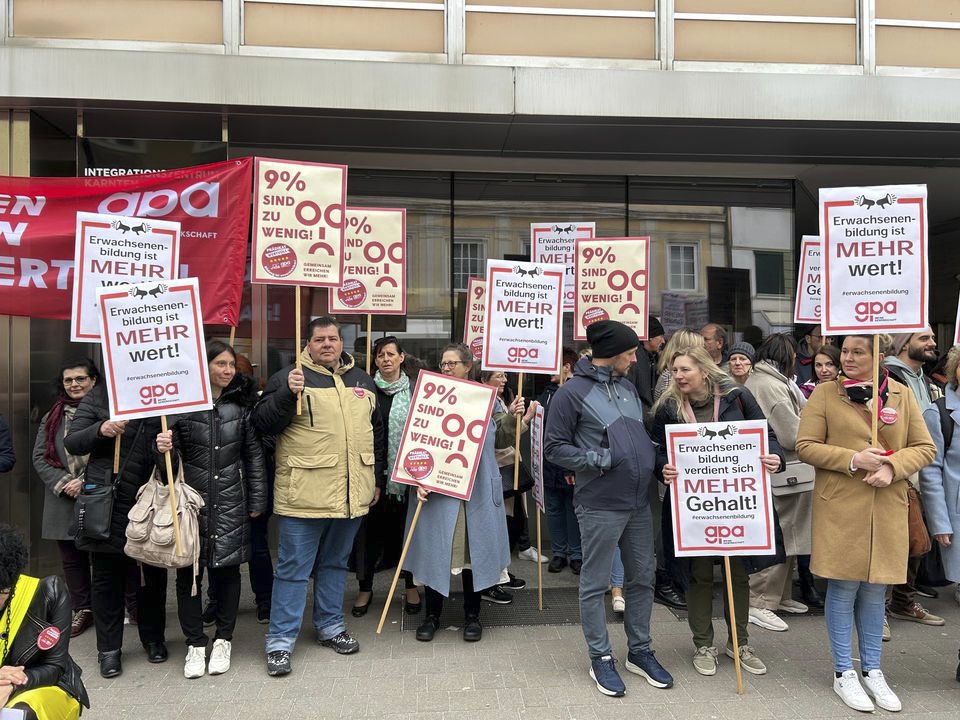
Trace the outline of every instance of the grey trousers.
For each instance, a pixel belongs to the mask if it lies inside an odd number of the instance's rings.
[[[615,546],[620,547],[624,570],[624,595],[626,603],[624,625],[630,654],[650,648],[650,620],[653,604],[655,571],[654,542],[650,511],[648,506],[629,511],[593,510],[579,505],[575,508],[580,527],[583,558],[579,587],[579,598],[582,627],[590,659],[613,654],[607,630],[604,596],[609,586],[610,570]]]

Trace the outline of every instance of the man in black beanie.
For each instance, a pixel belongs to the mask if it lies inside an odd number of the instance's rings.
[[[627,376],[631,383],[635,386],[646,411],[652,408],[654,401],[654,389],[657,379],[657,373],[656,369],[660,351],[665,343],[663,326],[655,316],[650,315],[648,321],[648,339],[641,342],[636,351],[635,362]]]
[[[623,323],[608,320],[595,323],[587,327],[587,338],[592,348],[592,358],[580,358],[574,369],[574,377],[556,391],[546,423],[544,453],[547,460],[576,474],[574,503],[580,527],[583,559],[579,589],[581,622],[591,661],[590,675],[603,695],[621,697],[626,688],[616,669],[606,625],[604,602],[615,548],[620,546],[624,568],[625,619],[628,649],[625,667],[659,689],[673,687],[673,677],[660,665],[650,647],[649,627],[654,595],[655,558],[649,495],[656,453],[643,424],[644,408],[635,388],[626,378],[636,357],[638,335]]]

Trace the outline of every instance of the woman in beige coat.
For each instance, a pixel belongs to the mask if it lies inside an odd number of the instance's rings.
[[[911,391],[888,378],[881,366],[878,408],[872,399],[873,337],[868,335],[847,335],[841,350],[842,377],[817,385],[802,413],[796,446],[799,459],[817,468],[813,502],[812,571],[827,580],[825,617],[835,668],[834,690],[849,707],[870,713],[875,709],[867,692],[881,708],[900,711],[901,702],[887,685],[880,667],[886,585],[905,582],[908,539],[906,478],[933,460],[936,451]],[[851,630],[856,622],[865,694],[852,664]],[[879,413],[879,448],[871,443],[871,409]]]

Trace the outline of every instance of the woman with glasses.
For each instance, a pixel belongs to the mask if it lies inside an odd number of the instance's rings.
[[[65,450],[63,441],[74,419],[79,403],[99,381],[99,371],[90,359],[78,359],[64,364],[53,382],[57,392],[57,399],[52,408],[43,417],[37,434],[32,457],[34,466],[45,487],[43,507],[42,538],[57,541],[64,575],[72,602],[71,636],[78,636],[94,623],[91,607],[91,575],[89,555],[76,547],[70,528],[73,522],[75,500],[80,493],[87,460],[87,455],[72,455]]]
[[[390,479],[409,410],[416,380],[422,365],[418,359],[406,353],[395,336],[387,336],[374,341],[373,351],[377,370],[374,377],[377,396],[377,410],[381,415],[387,428],[387,462],[388,474],[385,494],[363,519],[354,544],[354,560],[359,588],[352,610],[353,617],[361,617],[366,614],[372,601],[373,580],[376,570],[396,567],[404,539],[404,527],[407,510],[408,486],[394,482]],[[406,613],[413,615],[419,614],[421,607],[420,596],[410,572],[404,571],[405,591],[404,602]]]
[[[480,615],[481,592],[500,583],[502,569],[510,564],[510,555],[500,475],[495,455],[495,447],[505,447],[513,443],[513,433],[504,426],[498,427],[491,418],[481,451],[470,500],[465,501],[417,488],[417,498],[423,505],[404,566],[425,588],[426,618],[416,631],[416,638],[421,641],[431,641],[439,627],[444,598],[450,594],[451,574],[462,576],[465,621],[463,635],[465,641],[480,641],[482,634]],[[444,375],[464,380],[473,380],[474,360],[469,348],[462,344],[450,344],[443,349],[440,368]],[[523,416],[523,397],[516,397],[509,407],[511,415]],[[407,522],[408,529],[416,506],[411,502]]]

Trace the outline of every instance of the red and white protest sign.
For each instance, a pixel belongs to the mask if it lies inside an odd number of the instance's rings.
[[[342,284],[344,257],[344,222],[347,174],[347,166],[259,158],[255,160],[254,213],[251,279],[253,283],[338,287]]]
[[[481,365],[484,370],[506,370],[554,374],[560,371],[562,351],[562,296],[565,271],[562,266],[518,262],[487,260],[487,303],[483,337]]]
[[[212,404],[197,279],[190,278],[180,280],[142,283],[117,287],[100,287],[96,292],[100,310],[100,323],[111,420],[124,420],[213,408]]]
[[[406,210],[383,208],[348,208],[346,214],[343,284],[338,289],[329,293],[329,309],[331,313],[346,314],[406,314]]]
[[[602,320],[616,320],[635,330],[639,340],[647,340],[649,299],[648,295],[649,237],[607,238],[577,239],[575,260],[576,288],[574,316],[574,340],[586,340],[586,326]]]
[[[530,428],[531,458],[531,472],[533,479],[533,485],[531,492],[537,506],[541,512],[546,512],[545,507],[543,463],[543,442],[544,420],[544,407],[538,404],[534,415],[531,419]]]
[[[198,277],[206,323],[237,325],[245,270],[250,215],[251,159],[246,158],[188,168],[127,176],[71,178],[0,177],[0,314],[70,320],[72,307],[77,211],[139,217],[149,223],[159,219],[181,223],[180,277]]]
[[[564,296],[563,311],[574,311],[576,286],[575,271],[575,242],[577,238],[593,238],[596,234],[596,222],[569,222],[565,221],[549,223],[530,223],[532,262],[537,263],[562,265],[565,269]]]
[[[675,552],[678,557],[717,555],[768,555],[776,553],[774,514],[770,479],[759,458],[767,452],[767,421],[762,420],[722,423],[694,423],[666,426],[666,438],[669,461],[678,468],[678,478],[670,485]]]
[[[96,298],[96,288],[123,285],[133,282],[168,281],[177,277],[180,243],[180,223],[167,221],[88,213],[77,213],[75,263],[74,267],[78,268],[73,285],[73,308],[71,316],[71,342],[100,342],[99,309]]]
[[[820,217],[824,259],[824,334],[920,332],[927,327],[928,279],[927,252],[927,190],[925,185],[892,185],[869,187],[825,188],[820,190]]]
[[[467,381],[427,371],[420,371],[392,473],[392,479],[399,483],[422,486],[426,489],[463,500],[470,499],[484,441],[490,422],[496,391],[492,386]]]
[[[482,278],[469,278],[468,283],[463,342],[471,351],[475,359],[479,361],[482,357],[483,336],[486,312],[486,280]]]
[[[818,236],[806,236],[802,238],[800,258],[800,272],[798,276],[794,317],[794,324],[810,323],[819,324],[822,318],[821,267],[822,244]]]

